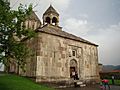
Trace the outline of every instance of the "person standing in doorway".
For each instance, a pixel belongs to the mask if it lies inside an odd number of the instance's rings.
[[[72,79],[73,77],[75,81],[75,71],[72,71]]]
[[[79,73],[75,72],[75,80],[79,80],[78,74]]]

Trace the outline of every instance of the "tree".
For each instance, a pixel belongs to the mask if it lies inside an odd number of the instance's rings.
[[[10,3],[6,0],[0,0],[0,62],[4,63],[4,64],[8,73],[9,69],[9,66],[13,59],[14,60],[15,60],[18,65],[19,68],[19,66],[24,67],[25,63],[25,59],[27,58],[29,51],[29,50],[26,46],[26,45],[23,41],[24,38],[28,38],[29,39],[35,36],[35,32],[32,30],[28,28],[26,28],[24,23],[28,16],[31,14],[32,10],[32,5],[29,5],[29,7],[25,6],[25,8],[21,3],[20,6],[19,6],[17,11],[15,10],[11,10],[10,5]]]

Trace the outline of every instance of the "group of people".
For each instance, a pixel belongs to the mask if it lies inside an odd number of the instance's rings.
[[[100,86],[101,90],[106,90],[107,88],[107,86],[109,90],[110,90],[109,80],[105,79],[103,79],[100,84]]]
[[[106,90],[107,88],[107,86],[109,90],[110,90],[109,80],[105,79],[103,79],[100,84],[100,86],[101,90]],[[112,83],[114,86],[114,76],[112,76],[111,80],[112,78]]]
[[[72,71],[71,76],[70,74],[71,78],[73,78],[75,80],[79,80],[78,73],[76,71]],[[75,83],[74,81],[74,86],[77,87],[79,86],[76,81]]]
[[[101,90],[106,90],[110,90],[109,80],[105,79],[102,79],[100,85]],[[75,71],[73,71],[70,76],[72,77],[70,78],[73,78],[75,80],[79,80],[78,73]],[[112,76],[112,84],[114,84],[114,76]],[[109,89],[107,89],[107,88],[108,88]]]

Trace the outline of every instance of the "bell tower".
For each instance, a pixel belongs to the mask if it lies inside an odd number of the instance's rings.
[[[55,9],[54,9],[52,5],[50,5],[48,9],[47,9],[43,15],[43,25],[50,24],[56,26],[58,26],[59,20],[59,15]]]

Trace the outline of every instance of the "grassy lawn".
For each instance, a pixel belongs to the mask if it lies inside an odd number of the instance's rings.
[[[120,85],[120,80],[114,80],[115,85]],[[112,80],[109,80],[109,84],[112,84]]]
[[[14,75],[6,74],[2,75],[0,75],[0,90],[53,90],[55,89],[50,88],[40,85],[39,85],[35,83],[29,79],[22,77]]]

